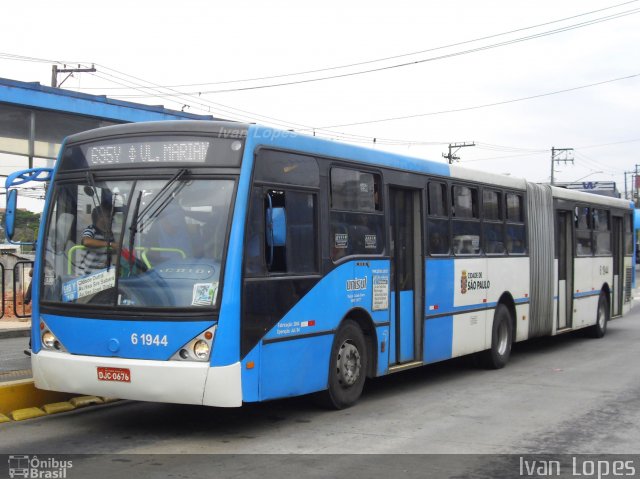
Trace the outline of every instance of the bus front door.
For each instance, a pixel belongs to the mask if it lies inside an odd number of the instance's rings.
[[[422,348],[422,328],[423,320],[421,312],[422,290],[422,251],[421,204],[420,191],[396,188],[390,188],[390,229],[392,265],[391,296],[392,306],[391,311],[389,365],[413,362],[420,359]]]
[[[573,302],[573,259],[574,255],[573,250],[573,211],[557,211],[558,238],[558,317],[557,330],[562,330],[571,327],[572,322]]]

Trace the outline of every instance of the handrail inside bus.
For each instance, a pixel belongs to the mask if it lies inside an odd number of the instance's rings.
[[[147,257],[147,252],[166,252],[177,253],[181,255],[182,259],[186,259],[186,253],[182,250],[178,248],[150,247],[135,247],[136,251],[138,251],[143,262],[148,269],[152,269],[152,266]],[[73,269],[73,259],[76,252],[86,250],[86,246],[82,245],[75,245],[67,251],[68,262],[67,269],[67,273],[71,276]]]

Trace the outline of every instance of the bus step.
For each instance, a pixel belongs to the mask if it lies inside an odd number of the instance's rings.
[[[561,334],[571,332],[575,330],[571,327],[565,327],[567,328],[562,328],[557,330],[556,333],[557,334]]]
[[[398,364],[389,367],[389,373],[397,372],[400,371],[410,369],[424,365],[425,364],[421,361],[414,361],[406,363]]]

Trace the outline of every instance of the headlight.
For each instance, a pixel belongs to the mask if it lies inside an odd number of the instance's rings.
[[[62,352],[68,352],[64,346],[56,336],[45,323],[41,318],[39,325],[41,333],[41,344],[43,349],[46,350]]]
[[[202,340],[198,340],[194,345],[193,349],[194,353],[194,354],[197,358],[202,360],[207,358],[209,354],[210,348],[206,341]]]
[[[215,336],[217,325],[214,325],[202,332],[185,344],[170,358],[171,360],[186,361],[208,361],[212,353],[213,343]]]
[[[54,335],[49,331],[47,331],[43,333],[42,338],[42,343],[45,348],[49,349],[53,349],[57,340],[56,339]]]

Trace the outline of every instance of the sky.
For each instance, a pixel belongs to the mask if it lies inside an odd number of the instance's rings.
[[[351,1],[296,2],[287,0],[218,2],[210,1],[155,2],[114,0],[103,2],[36,0],[3,4],[3,27],[0,31],[0,77],[51,84],[51,65],[94,65],[98,72],[75,74],[61,88],[237,120],[263,123],[442,162],[451,142],[476,142],[458,151],[461,166],[548,183],[551,172],[551,148],[573,148],[574,163],[556,164],[555,181],[615,181],[624,193],[624,172],[634,171],[640,146],[640,1],[618,0],[547,0]]]

